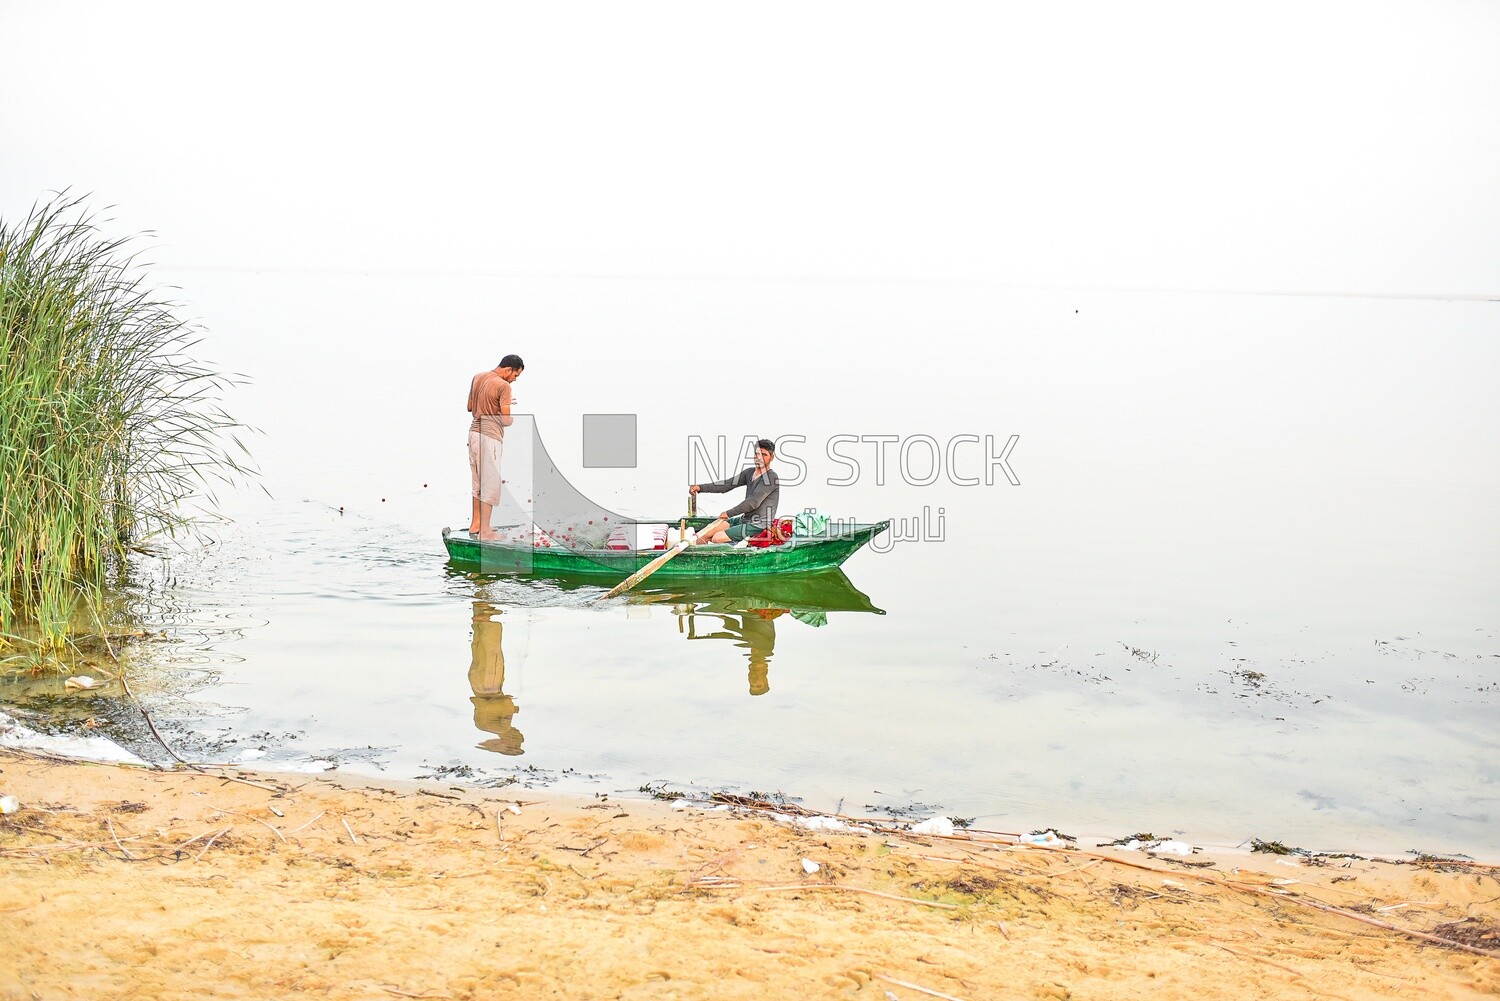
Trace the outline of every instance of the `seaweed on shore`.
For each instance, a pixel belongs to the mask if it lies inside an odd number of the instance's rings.
[[[1463,919],[1438,925],[1431,930],[1433,935],[1444,940],[1468,947],[1491,951],[1500,950],[1500,926],[1489,923],[1479,918],[1470,916]]]
[[[685,794],[681,792],[667,789],[665,780],[644,783],[638,788],[639,792],[647,794],[653,799],[670,802],[684,798]]]
[[[1132,842],[1148,843],[1165,840],[1149,832],[1141,832],[1132,835],[1128,835],[1112,841],[1099,842],[1099,847],[1111,847],[1128,845]]]
[[[1267,841],[1257,838],[1251,838],[1251,852],[1280,855],[1292,855],[1308,857],[1316,854],[1305,849],[1289,846],[1279,841]]]

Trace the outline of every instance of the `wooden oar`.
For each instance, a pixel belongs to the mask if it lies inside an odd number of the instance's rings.
[[[622,581],[609,591],[595,600],[602,600],[616,596],[634,587],[687,547],[692,544],[691,540],[682,539],[664,554],[658,557]]]

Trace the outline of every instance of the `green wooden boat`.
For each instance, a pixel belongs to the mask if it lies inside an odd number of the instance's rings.
[[[709,611],[738,613],[780,609],[794,613],[856,612],[884,615],[885,611],[873,604],[870,597],[856,587],[841,568],[804,574],[774,576],[734,577],[656,582],[654,574],[630,594],[638,603],[686,605]]]
[[[885,610],[873,604],[869,596],[857,588],[841,568],[806,573],[765,576],[724,576],[705,578],[681,578],[659,581],[654,574],[622,597],[635,604],[735,613],[780,609],[798,615],[802,613],[818,614],[852,612],[885,615]],[[547,580],[564,592],[582,589],[596,590],[602,584],[598,578],[558,576]],[[473,573],[454,567],[453,573]]]
[[[734,548],[722,545],[690,546],[655,571],[650,580],[758,577],[813,573],[835,569],[889,525],[888,519],[872,524],[831,521],[825,533],[795,537],[780,545],[763,548]],[[660,550],[630,550],[550,548],[499,540],[477,540],[464,531],[443,529],[442,538],[452,565],[492,573],[561,578],[585,578],[599,582],[619,582],[663,554]],[[639,518],[639,524],[677,524],[682,521],[697,529],[709,524],[712,519],[699,517],[652,520]]]

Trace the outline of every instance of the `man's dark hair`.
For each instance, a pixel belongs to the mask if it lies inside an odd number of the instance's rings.
[[[501,359],[498,368],[512,368],[518,370],[523,370],[525,366],[523,361],[519,355],[513,354],[508,354]]]
[[[764,449],[774,455],[775,453],[775,446],[773,440],[763,438],[756,441],[756,448]]]

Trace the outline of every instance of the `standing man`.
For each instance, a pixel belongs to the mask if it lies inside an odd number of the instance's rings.
[[[524,370],[524,363],[518,355],[508,353],[495,369],[480,372],[472,379],[468,399],[468,410],[473,416],[468,435],[468,449],[473,498],[470,536],[481,540],[496,538],[491,523],[492,509],[501,502],[501,459],[504,428],[512,423],[511,412],[512,400],[511,385]]]
[[[770,468],[774,458],[774,443],[767,438],[756,441],[755,465],[744,469],[736,476],[716,482],[690,485],[689,492],[695,495],[701,491],[723,493],[742,486],[747,488],[746,498],[738,504],[719,514],[717,519],[697,534],[696,543],[734,543],[763,532],[775,524],[779,498],[779,476]]]

